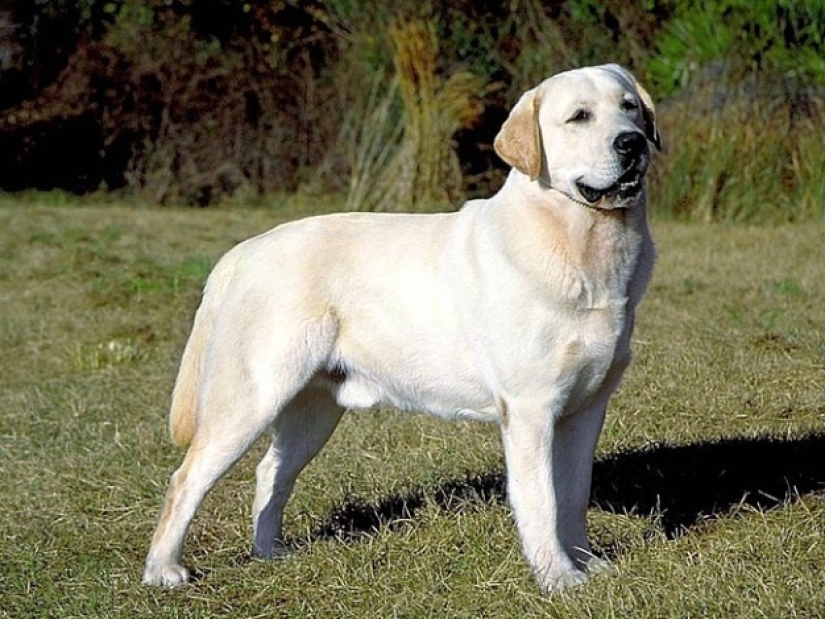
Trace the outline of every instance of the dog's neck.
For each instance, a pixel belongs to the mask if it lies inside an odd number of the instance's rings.
[[[539,256],[544,252],[553,253],[576,272],[585,277],[593,277],[595,281],[628,280],[643,246],[650,241],[647,227],[644,195],[622,207],[613,209],[585,206],[561,192],[549,189],[545,185],[513,170],[499,193],[503,222],[512,218],[521,222],[517,229],[523,237],[512,241],[536,248],[536,264],[540,263]],[[525,217],[530,223],[525,225]]]

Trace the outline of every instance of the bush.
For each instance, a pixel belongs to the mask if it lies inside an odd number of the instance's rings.
[[[458,205],[464,195],[488,195],[500,185],[506,169],[491,150],[492,140],[519,94],[555,72],[586,64],[618,62],[630,68],[658,100],[668,152],[659,159],[652,188],[664,212],[703,219],[736,219],[765,216],[795,218],[821,210],[820,152],[813,129],[821,122],[825,87],[825,5],[815,0],[647,0],[638,4],[614,0],[515,0],[507,3],[467,0],[378,0],[369,4],[352,0],[175,0],[79,0],[0,5],[0,105],[7,113],[0,120],[0,188],[61,187],[76,191],[122,188],[161,203],[209,204],[226,198],[253,199],[275,192],[347,193],[351,209],[431,209],[437,204]]]
[[[715,109],[707,104],[713,97],[704,89],[699,89],[669,106],[660,114],[663,135],[670,135],[665,155],[658,158],[652,174],[651,203],[657,213],[701,221],[793,221],[825,216],[825,152],[822,148],[820,129],[825,121],[825,108],[821,101],[801,116],[788,101],[763,98],[752,101],[736,98]]]
[[[825,5],[812,1],[789,2],[782,0],[723,0],[719,2],[686,3],[667,24],[657,41],[658,54],[648,63],[654,88],[669,98],[661,110],[663,132],[670,137],[670,146],[655,172],[654,203],[661,212],[705,221],[760,220],[788,221],[825,215],[825,181],[821,172],[825,167],[820,131],[825,115]]]
[[[701,79],[710,66],[716,68],[721,79],[734,84],[757,77],[758,81],[784,85],[791,91],[805,88],[807,84],[825,84],[825,6],[818,0],[706,0],[702,2],[686,2],[666,25],[655,43],[657,52],[649,62],[650,72],[660,96],[666,97],[686,88],[697,79]]]
[[[261,195],[278,190],[296,190],[301,169],[318,165],[325,154],[321,133],[327,111],[317,73],[335,52],[334,40],[303,12],[293,8],[263,3],[221,3],[199,13],[193,8],[183,12],[166,9],[164,4],[125,3],[104,41],[130,62],[129,84],[155,103],[135,144],[126,180],[131,187],[150,194],[157,202],[175,201],[204,204],[237,192]],[[312,35],[317,43],[306,44]]]

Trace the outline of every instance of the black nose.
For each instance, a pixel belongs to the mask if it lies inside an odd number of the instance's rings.
[[[618,135],[615,139],[613,145],[618,154],[628,157],[635,157],[642,153],[646,147],[646,139],[644,135],[638,132],[626,132]]]

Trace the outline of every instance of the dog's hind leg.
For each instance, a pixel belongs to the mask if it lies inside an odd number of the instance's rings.
[[[240,423],[220,433],[209,433],[197,432],[181,466],[172,476],[146,561],[143,583],[170,587],[185,583],[189,578],[189,573],[180,563],[184,539],[192,519],[204,498],[214,485],[247,450],[265,428],[267,424]]]
[[[279,414],[305,386],[327,355],[334,337],[334,324],[322,321],[308,327],[303,331],[282,340],[261,334],[256,338],[243,338],[230,330],[244,324],[227,320],[228,331],[217,336],[222,354],[213,356],[206,365],[198,406],[197,421],[192,442],[181,466],[172,476],[156,530],[147,557],[143,580],[145,584],[172,586],[186,582],[190,575],[180,564],[183,542],[191,521],[207,493],[228,470],[273,423]]]
[[[256,489],[253,507],[253,555],[264,558],[270,558],[283,552],[282,529],[283,512],[292,491],[298,475],[326,443],[337,426],[344,411],[327,389],[312,384],[298,394],[277,417],[272,426],[272,443],[256,469]]]

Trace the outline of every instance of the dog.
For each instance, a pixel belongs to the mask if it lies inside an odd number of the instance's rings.
[[[627,70],[616,65],[601,65],[557,74],[521,96],[494,141],[495,151],[512,168],[501,189],[490,199],[468,201],[458,212],[435,214],[336,213],[287,223],[237,245],[222,258],[210,274],[183,357],[172,398],[170,425],[172,440],[189,451],[172,477],[145,565],[143,583],[168,587],[186,583],[190,573],[180,564],[186,531],[207,492],[263,433],[271,433],[271,444],[256,470],[253,553],[262,558],[283,553],[282,515],[298,474],[326,443],[345,411],[384,404],[452,419],[476,419],[500,424],[507,471],[507,491],[524,552],[540,587],[547,592],[582,583],[607,565],[590,552],[585,525],[594,452],[609,400],[629,363],[635,311],[652,274],[655,249],[647,224],[644,178],[655,146],[660,144],[652,99]]]

